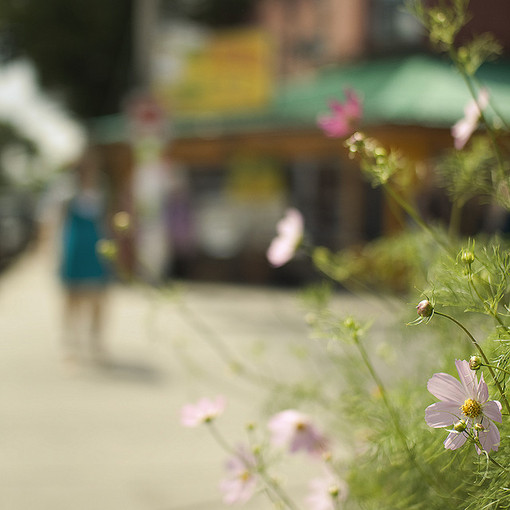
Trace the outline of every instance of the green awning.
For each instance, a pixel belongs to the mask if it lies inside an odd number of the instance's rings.
[[[363,99],[363,125],[405,125],[439,127],[449,127],[463,116],[463,110],[470,96],[463,79],[449,61],[426,55],[414,55],[406,57],[385,58],[361,61],[350,65],[325,69],[313,77],[294,80],[279,86],[272,101],[265,109],[228,115],[213,114],[174,118],[170,129],[174,138],[219,136],[242,132],[256,132],[283,129],[315,129],[317,114],[328,112],[328,102],[334,98],[343,100],[344,88],[353,88]],[[477,72],[477,79],[490,90],[491,98],[502,116],[510,121],[510,61],[500,61],[486,64]],[[93,120],[92,126],[97,138],[105,143],[127,139],[126,123],[122,116],[111,116]]]

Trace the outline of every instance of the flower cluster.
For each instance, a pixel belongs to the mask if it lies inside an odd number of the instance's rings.
[[[384,297],[384,322],[408,307],[409,290],[418,288],[432,296],[418,302],[414,324],[426,325],[419,362],[413,365],[407,351],[399,361],[398,354],[411,344],[409,330],[387,333],[386,324],[373,335],[375,339],[385,336],[376,348],[370,340],[368,323],[354,319],[349,310],[337,314],[333,284],[327,292],[315,289],[312,313],[304,315],[318,343],[325,339],[326,348],[313,360],[313,381],[267,383],[270,391],[289,389],[281,398],[293,401],[268,418],[264,427],[249,429],[248,440],[234,447],[219,434],[215,421],[225,410],[225,398],[207,399],[183,407],[180,420],[185,427],[206,426],[228,455],[220,488],[225,504],[246,503],[258,492],[267,494],[276,506],[290,510],[299,508],[273,475],[277,461],[295,455],[320,466],[321,477],[311,477],[305,503],[308,510],[338,510],[353,501],[355,508],[509,508],[508,478],[510,455],[507,441],[510,404],[507,393],[510,382],[510,252],[508,239],[485,232],[468,240],[462,238],[464,209],[475,199],[489,197],[490,213],[481,222],[490,230],[507,230],[510,207],[508,177],[510,150],[504,132],[505,122],[492,104],[498,88],[489,89],[473,75],[496,47],[488,36],[467,42],[463,29],[470,17],[467,11],[468,0],[442,0],[431,4],[418,0],[410,7],[429,32],[432,44],[449,54],[472,95],[462,118],[450,128],[454,146],[448,149],[450,171],[441,173],[441,154],[415,164],[412,156],[423,152],[421,147],[409,151],[409,159],[372,137],[358,131],[363,112],[361,94],[346,88],[344,101],[331,100],[329,114],[317,116],[317,124],[328,138],[341,138],[350,158],[356,160],[373,187],[381,187],[384,194],[384,215],[401,221],[403,233],[414,236],[389,236],[384,247],[370,253],[376,242],[355,248],[349,258],[344,250],[329,254],[330,247],[307,247],[303,214],[291,206],[276,226],[277,234],[266,251],[268,263],[276,269],[291,261],[299,248],[310,248],[315,269],[336,284],[363,290],[363,298],[373,297],[374,281],[363,273],[384,273],[387,280],[405,279],[407,285],[398,295],[387,298],[395,282],[386,285]],[[431,221],[421,210],[419,191],[437,188],[450,200],[447,221]],[[333,464],[330,459],[338,436],[347,429],[353,445],[344,445],[345,465]],[[436,369],[439,364],[451,363],[452,357],[463,358],[465,340],[476,352],[467,359],[455,359],[458,378]],[[431,429],[446,429],[443,448],[440,441],[431,443]],[[326,435],[318,425],[321,409],[329,419]],[[306,414],[298,410],[312,403],[318,414]],[[438,401],[416,405],[417,399],[430,399],[427,389]],[[382,362],[392,363],[390,370],[378,372]],[[467,144],[481,125],[480,136]],[[403,272],[401,259],[412,269]],[[446,130],[445,145],[453,145]],[[491,115],[485,114],[491,98]],[[445,329],[436,323],[447,321]],[[400,375],[405,381],[394,382]],[[380,267],[380,260],[390,261]]]
[[[458,359],[455,363],[459,375],[460,381],[445,373],[437,373],[428,381],[427,389],[441,401],[431,405],[426,409],[425,418],[428,425],[435,428],[453,427],[444,443],[445,448],[454,450],[464,445],[468,439],[473,441],[479,454],[483,450],[487,452],[498,450],[500,439],[499,431],[494,422],[502,423],[501,406],[499,401],[489,400],[488,389],[482,373],[479,382],[475,373],[470,367],[470,362]]]
[[[253,497],[259,486],[263,486],[284,502],[289,501],[281,488],[268,473],[263,451],[257,445],[241,444],[233,448],[215,431],[214,435],[219,441],[221,446],[228,450],[229,454],[225,464],[226,475],[220,482],[219,488],[223,495],[223,500],[226,504],[245,503]],[[268,421],[269,445],[292,454],[303,452],[313,458],[322,460],[326,453],[329,442],[325,435],[320,431],[308,415],[293,409],[287,409],[273,415]],[[345,501],[348,494],[348,485],[328,468],[325,476],[311,480],[309,493],[307,500],[312,510],[333,510],[338,507],[338,502]],[[212,426],[212,422],[225,411],[225,398],[219,396],[214,399],[202,398],[195,404],[185,404],[181,410],[181,424],[187,427],[195,427],[203,424]]]

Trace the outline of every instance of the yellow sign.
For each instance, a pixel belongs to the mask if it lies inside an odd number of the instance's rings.
[[[154,94],[163,105],[171,114],[220,113],[259,108],[267,104],[272,90],[272,81],[271,46],[266,35],[258,30],[250,29],[215,33],[203,40],[200,46],[192,49],[184,55],[179,56],[178,73],[155,77]]]
[[[283,194],[285,189],[285,182],[282,168],[274,160],[256,155],[243,155],[239,154],[230,159],[228,167],[229,170],[226,183],[226,191],[230,197],[246,202],[258,202],[277,198]]]

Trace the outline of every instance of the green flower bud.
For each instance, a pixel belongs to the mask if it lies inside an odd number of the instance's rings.
[[[471,370],[479,370],[482,364],[482,360],[480,356],[478,355],[474,355],[470,357],[469,362],[469,366]]]
[[[463,420],[461,420],[454,424],[453,429],[457,432],[462,432],[466,430],[467,426],[466,422]]]
[[[355,321],[350,317],[349,317],[345,319],[343,324],[344,324],[345,327],[349,329],[353,329],[355,326]]]
[[[472,251],[468,250],[463,250],[461,253],[461,261],[466,264],[469,265],[470,265],[474,262],[475,258],[474,254]]]
[[[381,157],[386,158],[387,154],[387,152],[385,148],[383,147],[377,147],[374,151],[374,155],[377,157]]]
[[[331,497],[334,499],[338,498],[339,494],[339,487],[335,485],[332,485],[328,490]]]
[[[464,47],[460,47],[458,51],[458,57],[461,62],[467,62],[467,61],[469,57],[469,51],[466,47],[462,46]]]

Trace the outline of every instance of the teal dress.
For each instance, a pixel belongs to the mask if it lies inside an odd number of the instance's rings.
[[[102,222],[104,210],[100,195],[94,194],[82,194],[76,196],[69,202],[63,227],[62,254],[60,273],[63,284],[69,287],[101,287],[107,284],[111,277],[111,273],[107,263],[97,252],[96,246],[98,241],[104,237]]]

